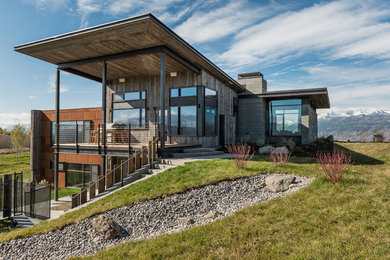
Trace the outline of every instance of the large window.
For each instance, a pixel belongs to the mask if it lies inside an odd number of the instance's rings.
[[[112,111],[112,118],[113,123],[120,124],[131,125],[132,128],[144,128],[146,120],[146,105],[145,101],[146,97],[146,91],[139,91],[135,92],[114,93],[112,98],[113,102]]]
[[[179,106],[177,107],[171,107],[171,135],[197,136],[196,135],[197,127],[196,129],[197,121],[197,111],[196,106]]]
[[[66,186],[79,187],[83,187],[88,186],[90,181],[95,181],[97,180],[98,172],[98,165],[81,164],[71,163],[67,163],[66,166]]]
[[[269,118],[270,134],[273,135],[283,136],[296,135],[300,135],[301,115],[301,100],[297,99],[292,100],[274,100],[269,102]]]
[[[120,124],[131,125],[132,128],[144,128],[145,126],[145,109],[143,108],[141,109],[123,109],[113,110],[113,123]]]
[[[78,140],[79,143],[87,143],[89,142],[89,138],[91,127],[91,121],[61,121],[59,125],[60,139],[60,144],[63,144],[76,143],[76,137]],[[53,145],[55,142],[55,122],[51,122],[51,141]],[[76,129],[77,131],[77,137],[76,136]]]

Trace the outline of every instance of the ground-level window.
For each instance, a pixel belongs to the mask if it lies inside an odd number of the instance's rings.
[[[113,110],[113,123],[120,124],[124,124],[126,125],[131,124],[132,129],[133,128],[144,128],[145,126],[146,111],[145,108],[139,108],[141,109],[135,108],[137,109],[123,109]]]
[[[170,112],[171,110],[171,135],[195,136],[196,136],[197,127],[197,110],[196,106],[177,106],[175,107],[171,107]]]
[[[83,164],[71,163],[66,163],[66,186],[69,187],[69,186],[74,187],[84,187],[88,186],[90,181],[97,181],[98,173],[98,165]]]
[[[290,135],[300,135],[301,115],[301,99],[291,99],[289,100],[273,100],[269,102],[269,118],[270,134],[273,135],[287,136]]]

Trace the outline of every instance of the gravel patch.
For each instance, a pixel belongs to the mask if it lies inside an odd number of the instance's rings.
[[[312,182],[313,178],[297,177],[287,191],[275,193],[268,192],[264,186],[265,177],[274,174],[259,174],[259,175],[228,181],[224,181],[194,189],[185,192],[133,204],[108,211],[103,213],[121,226],[121,235],[108,241],[100,237],[94,230],[91,225],[92,220],[98,216],[91,217],[65,227],[61,230],[56,230],[43,234],[9,241],[0,244],[0,259],[63,259],[75,256],[89,255],[123,242],[153,237],[166,233],[171,233],[207,223],[228,216],[241,209],[270,199],[287,195],[307,186]]]

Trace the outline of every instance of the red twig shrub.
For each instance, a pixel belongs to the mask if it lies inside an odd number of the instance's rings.
[[[286,153],[285,150],[281,149],[278,150],[274,148],[272,148],[270,154],[269,152],[268,156],[273,163],[276,167],[283,166],[287,165],[289,161],[291,156],[291,152]]]
[[[316,158],[317,158],[317,162],[320,166],[324,173],[326,178],[333,183],[337,183],[341,182],[343,174],[344,174],[351,163],[351,155],[347,156],[344,152],[345,151],[336,151],[336,150],[332,153],[317,153]]]
[[[237,168],[243,168],[253,157],[255,152],[251,153],[251,147],[246,144],[231,144],[233,145],[229,145],[227,148],[230,154],[233,156],[235,164]]]

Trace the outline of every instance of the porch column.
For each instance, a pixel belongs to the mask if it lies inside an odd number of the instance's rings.
[[[106,154],[107,150],[106,141],[107,140],[106,133],[107,114],[106,111],[106,86],[107,66],[105,61],[103,61],[102,72],[102,148],[103,146],[101,169],[102,167],[102,176],[106,175]]]
[[[60,71],[58,68],[56,71],[56,87],[55,108],[55,146],[55,157],[54,178],[54,200],[58,202],[58,181],[59,151],[60,144],[59,143],[60,131],[59,124],[60,94]]]
[[[161,53],[161,57],[160,64],[161,62],[160,77],[160,113],[161,117],[160,124],[161,134],[160,132],[161,141],[160,139],[161,147],[165,147],[165,87],[166,83],[165,76],[165,53],[163,52]]]

